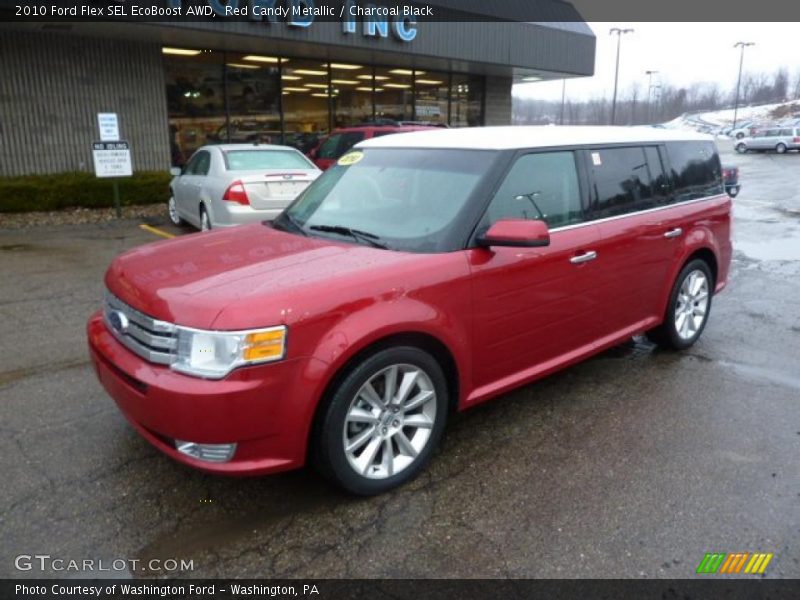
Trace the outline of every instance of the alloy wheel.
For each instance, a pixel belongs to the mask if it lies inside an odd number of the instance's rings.
[[[685,278],[678,293],[674,313],[674,321],[675,329],[679,337],[684,340],[691,340],[700,331],[707,316],[709,301],[709,280],[701,270],[693,270]]]
[[[174,196],[170,196],[168,203],[168,211],[171,222],[176,225],[180,225],[181,220],[178,214],[175,200]]]
[[[437,395],[431,379],[423,369],[415,365],[405,364],[395,364],[381,370],[370,377],[361,387],[352,400],[345,419],[342,441],[348,463],[357,474],[370,479],[385,479],[398,474],[412,465],[429,442],[437,414]]]

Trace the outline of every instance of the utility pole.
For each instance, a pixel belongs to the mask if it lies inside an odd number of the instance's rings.
[[[564,125],[565,102],[566,79],[562,79],[562,96],[561,100],[560,119],[560,125]]]
[[[608,34],[612,35],[616,34],[618,38],[617,43],[616,61],[615,76],[613,97],[612,102],[611,125],[615,125],[616,115],[616,106],[618,86],[618,80],[620,57],[620,47],[622,35],[634,32],[634,29],[630,28],[611,28]]]
[[[656,70],[648,70],[644,73],[648,76],[648,86],[647,109],[647,123],[650,124],[651,122],[651,103],[652,81],[652,76],[660,72]]]
[[[743,65],[744,51],[746,47],[752,46],[756,43],[738,41],[734,46],[734,48],[740,48],[740,60],[736,91],[733,124],[733,129],[736,129],[737,123],[738,109],[740,94],[740,88]]]

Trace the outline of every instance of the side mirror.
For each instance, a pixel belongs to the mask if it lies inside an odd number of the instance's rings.
[[[175,177],[180,176],[182,173],[182,169],[179,167],[171,167],[169,171],[172,176]]]
[[[483,247],[497,246],[514,247],[542,247],[549,246],[550,242],[549,228],[545,222],[540,220],[512,219],[501,219],[496,222],[482,235],[477,240],[478,244]]]

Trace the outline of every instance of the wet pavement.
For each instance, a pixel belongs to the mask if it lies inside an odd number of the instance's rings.
[[[766,577],[800,577],[800,240],[800,155],[735,155],[726,143],[724,162],[741,165],[743,190],[735,202],[737,248],[730,287],[715,299],[710,322],[699,344],[684,354],[661,352],[640,339],[454,418],[429,469],[413,483],[380,498],[360,499],[343,495],[308,470],[257,479],[227,479],[201,474],[179,465],[154,450],[129,427],[95,379],[86,353],[83,326],[101,298],[103,270],[117,252],[158,239],[133,222],[0,233],[0,473],[0,576],[36,576],[37,571],[15,571],[14,556],[41,553],[65,559],[181,559],[193,561],[194,571],[172,575],[246,577],[691,577],[706,552],[773,552]],[[166,574],[134,570],[134,577]]]

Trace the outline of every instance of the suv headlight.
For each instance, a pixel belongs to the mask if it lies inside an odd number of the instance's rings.
[[[171,366],[174,370],[196,376],[214,379],[222,378],[239,366],[282,360],[285,355],[287,330],[285,326],[272,327],[263,329],[231,332],[221,331],[208,331],[186,328],[177,326],[177,346],[175,359]]]

